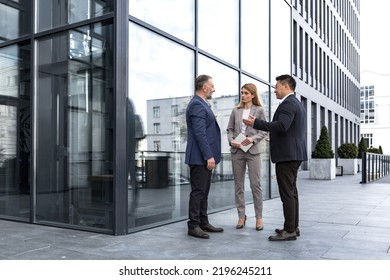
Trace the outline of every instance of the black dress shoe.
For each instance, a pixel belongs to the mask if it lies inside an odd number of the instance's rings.
[[[299,237],[300,235],[300,229],[298,228],[296,228],[295,233],[296,231],[296,236]],[[276,234],[277,233],[280,233],[285,230],[283,229],[275,229]]]
[[[206,224],[204,225],[200,225],[200,227],[203,231],[212,232],[223,232],[223,228],[217,228],[213,226],[210,224]]]
[[[296,240],[297,238],[296,232],[288,233],[288,232],[283,230],[283,231],[280,232],[273,236],[269,236],[269,240],[272,241],[281,241]]]
[[[206,233],[199,227],[196,227],[192,229],[188,229],[188,235],[192,236],[197,238],[208,239],[211,237]]]

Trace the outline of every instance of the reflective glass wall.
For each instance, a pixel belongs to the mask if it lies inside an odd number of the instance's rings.
[[[114,166],[113,159],[113,113],[114,88],[113,63],[114,37],[112,20],[97,19],[91,20],[113,10],[112,1],[66,1],[60,2],[39,0],[37,4],[37,31],[49,30],[55,27],[64,26],[54,32],[47,32],[36,38],[36,58],[35,125],[34,129],[36,151],[35,196],[34,220],[38,223],[54,223],[83,228],[94,228],[113,232],[113,170]]]
[[[114,34],[113,21],[114,1],[89,0],[81,1],[68,1],[40,0],[35,1],[20,0],[18,1],[0,1],[0,216],[8,218],[33,222],[113,232],[113,172],[114,166],[113,161],[114,69]],[[36,10],[36,19],[31,18]]]
[[[187,218],[190,187],[188,166],[183,162],[187,139],[185,119],[186,106],[194,93],[194,79],[200,74],[207,74],[213,77],[216,90],[211,103],[222,133],[222,160],[213,173],[213,180],[209,198],[209,212],[235,207],[234,198],[234,184],[231,163],[230,149],[227,139],[226,129],[232,109],[239,103],[241,85],[250,82],[256,84],[263,105],[270,119],[277,105],[273,91],[274,77],[269,73],[284,70],[280,74],[289,73],[290,61],[285,59],[289,57],[290,45],[286,44],[290,38],[289,24],[283,29],[283,34],[278,31],[273,42],[277,45],[278,53],[271,55],[270,0],[174,0],[168,1],[146,0],[129,0],[129,79],[128,98],[131,105],[132,120],[129,126],[134,128],[133,135],[138,135],[135,142],[129,144],[134,145],[135,157],[130,169],[135,171],[129,177],[129,215],[128,219],[129,231],[169,221]],[[262,171],[261,181],[264,199],[278,196],[273,167],[270,162],[268,142],[264,141],[262,145]],[[274,16],[275,25],[281,9],[286,21],[291,19],[289,12],[290,7],[286,1],[276,1]],[[253,200],[248,181],[246,191],[246,199],[249,204]],[[275,66],[271,69],[272,61],[271,57],[275,59]]]
[[[112,51],[112,25],[109,21],[76,28],[39,39],[37,44],[38,64],[36,125],[37,153],[36,160],[37,166],[36,183],[37,187],[36,206],[36,220],[40,222],[47,221],[111,229],[113,210],[113,153],[112,108],[113,100]]]
[[[275,59],[286,56],[272,53],[271,40],[272,28],[271,19],[278,16],[281,9],[288,12],[289,4],[282,0],[119,0],[115,1],[91,0],[76,1],[70,0],[0,1],[0,217],[9,219],[116,234],[122,234],[153,226],[187,218],[190,187],[188,166],[184,164],[184,155],[187,139],[185,117],[186,106],[194,93],[194,80],[199,74],[206,73],[213,77],[216,89],[211,103],[222,132],[222,160],[215,170],[209,201],[210,212],[234,207],[234,185],[226,129],[231,110],[239,102],[241,85],[250,82],[256,84],[265,110],[270,119],[277,104],[272,89],[274,69],[288,69],[291,61]],[[264,200],[278,195],[272,165],[269,160],[268,144],[265,140],[262,144],[261,180]],[[289,52],[289,46],[284,43],[288,38],[277,35],[273,41],[284,54]],[[249,186],[246,191],[247,203],[252,202]],[[270,14],[271,3],[276,6],[274,14]]]
[[[0,216],[9,217],[20,220],[28,220],[30,216],[30,205],[31,139],[31,94],[30,90],[31,56],[31,46],[25,36],[30,32],[31,16],[31,2],[26,0],[17,1],[0,1],[0,124]]]
[[[18,219],[26,220],[30,218],[30,189],[31,155],[31,105],[30,82],[30,62],[31,48],[29,44],[24,42],[0,48],[0,216],[12,216]]]

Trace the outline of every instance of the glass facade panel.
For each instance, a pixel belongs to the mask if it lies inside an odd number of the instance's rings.
[[[113,66],[112,25],[107,23],[89,26],[72,30],[42,39],[38,43],[37,125],[37,179],[36,218],[38,222],[56,222],[88,227],[102,228],[112,230],[113,218],[113,135],[112,127],[113,109]]]
[[[241,67],[242,69],[255,75],[266,81],[269,81],[269,0],[243,0],[241,6],[242,15],[241,16]]]
[[[239,0],[143,0],[117,0],[68,0],[0,1],[0,44],[8,40],[28,42],[0,48],[0,181],[0,216],[15,217],[35,223],[56,225],[124,235],[126,214],[128,231],[132,231],[187,218],[190,188],[188,166],[183,162],[187,139],[185,112],[188,103],[194,93],[194,78],[201,73],[213,76],[216,89],[211,104],[222,132],[222,161],[214,171],[209,199],[210,212],[234,207],[234,184],[226,128],[232,109],[239,103],[241,85],[246,82],[256,83],[267,112],[276,108],[272,97],[266,98],[270,86],[266,83],[270,79],[269,48],[269,1]],[[268,148],[265,142],[262,183],[265,200],[276,190],[266,174],[271,166],[265,164],[268,157]],[[119,62],[116,54],[121,53],[122,38],[114,38],[126,29],[120,24],[129,24],[129,56]],[[122,77],[128,77],[128,104],[119,104],[124,90],[114,86],[122,84]],[[274,57],[282,57],[283,67],[291,62],[284,60],[285,52],[290,49],[284,38],[281,50],[274,53]],[[128,183],[124,182],[123,165],[115,169],[127,157]],[[125,120],[127,125],[126,136],[115,128],[124,127]],[[30,88],[34,89],[34,107],[30,102]],[[114,13],[114,7],[124,7],[123,13]],[[35,46],[34,57],[30,57],[30,44]],[[34,73],[30,71],[30,61],[36,62]],[[30,77],[37,78],[34,87],[30,85]],[[125,106],[127,111],[126,120],[121,117]],[[248,188],[247,203],[253,199]],[[118,43],[118,53],[114,51],[114,43]],[[30,126],[30,114],[35,122]],[[279,9],[284,0],[273,8]],[[118,192],[129,195],[119,197]],[[30,34],[27,39],[18,37]],[[281,38],[280,33],[273,36]],[[116,144],[126,141],[122,146]]]
[[[238,67],[239,57],[239,0],[215,0],[211,1],[203,0],[199,0],[198,15],[199,26],[198,35],[199,48],[209,53]]]
[[[185,116],[186,106],[194,91],[194,52],[135,24],[130,23],[129,40],[129,98],[131,106],[132,117],[128,119],[132,122],[136,121],[136,125],[130,123],[128,127],[135,127],[136,141],[130,149],[136,150],[135,167],[130,162],[130,167],[136,174],[130,174],[130,178],[136,178],[135,183],[130,180],[129,201],[129,228],[165,221],[187,215],[187,203],[181,203],[188,200],[189,190],[188,172],[187,167],[184,163],[185,139],[186,135]],[[177,113],[173,114],[172,106],[177,105]],[[180,147],[171,145],[175,140],[179,143]],[[179,123],[179,129],[171,123]]]
[[[31,134],[30,69],[30,47],[27,43],[26,45],[14,45],[0,49],[0,215],[10,216],[19,218],[28,219],[30,214],[30,177],[31,143]]]
[[[37,0],[37,15],[38,31],[42,31],[69,24],[97,17],[113,11],[114,7],[114,0],[73,0],[61,1],[60,6],[57,0]]]
[[[174,36],[191,44],[194,44],[195,34],[195,0],[168,0],[163,1],[159,0],[129,0],[129,11],[130,15],[138,18]]]
[[[31,8],[33,1],[24,0],[22,1],[14,1],[11,0],[7,1],[1,1],[0,6],[0,43],[10,40],[16,39],[20,37],[29,33],[31,25]]]
[[[292,67],[291,52],[291,9],[289,5],[283,0],[274,0],[270,1],[271,7],[271,34],[270,32],[271,40],[271,82],[276,84],[275,77],[284,74],[291,74]]]

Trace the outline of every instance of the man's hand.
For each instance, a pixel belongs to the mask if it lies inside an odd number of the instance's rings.
[[[256,118],[252,115],[251,116],[250,114],[248,119],[243,119],[244,124],[248,126],[253,126],[254,123]]]
[[[213,157],[207,160],[207,169],[209,170],[213,170],[215,167],[216,166],[214,158]]]

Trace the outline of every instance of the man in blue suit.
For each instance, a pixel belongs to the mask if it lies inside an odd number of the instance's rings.
[[[208,205],[208,196],[210,188],[212,171],[221,160],[221,135],[219,126],[207,100],[211,98],[212,94],[215,90],[212,78],[207,75],[201,75],[196,78],[195,85],[196,93],[187,106],[186,116],[187,128],[187,142],[185,162],[190,168],[190,174],[191,190],[189,202],[189,211],[188,234],[194,237],[208,239],[210,236],[205,232],[222,232],[223,228],[216,228],[209,223],[207,211]]]
[[[277,109],[271,122],[263,121],[252,116],[242,121],[247,125],[259,130],[270,131],[270,147],[271,159],[275,164],[276,176],[281,200],[283,207],[283,212],[285,220],[283,229],[275,229],[276,235],[268,237],[270,241],[275,241],[296,240],[296,236],[300,236],[299,223],[299,206],[298,193],[296,183],[298,170],[302,161],[307,161],[306,136],[306,129],[307,123],[306,116],[306,112],[300,101],[296,98],[294,93],[296,85],[295,79],[289,75],[281,75],[276,78],[275,94],[277,99],[281,101]]]

